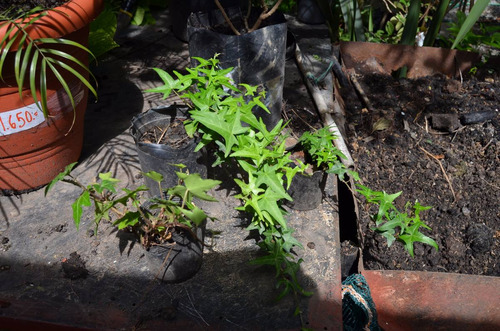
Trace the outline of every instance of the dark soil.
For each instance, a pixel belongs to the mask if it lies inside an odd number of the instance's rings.
[[[67,0],[9,0],[7,1],[3,1],[0,4],[0,12],[4,11],[8,9],[12,9],[15,13],[16,11],[21,10],[25,12],[30,10],[38,6],[46,9],[53,8],[57,7],[69,1]]]
[[[500,86],[498,77],[490,77],[485,80],[472,79],[462,82],[441,76],[426,77],[414,80],[403,79],[398,81],[389,76],[371,75],[358,78],[374,109],[368,111],[352,91],[344,96],[348,109],[349,137],[355,162],[363,184],[374,190],[392,193],[404,191],[395,203],[402,211],[407,200],[413,203],[417,200],[422,204],[433,208],[421,214],[422,218],[433,230],[421,230],[438,242],[439,251],[420,243],[415,243],[415,258],[411,258],[401,242],[396,242],[388,249],[385,238],[369,229],[374,226],[368,215],[375,210],[367,210],[365,200],[360,199],[360,229],[364,237],[363,260],[367,269],[417,270],[434,271],[500,276]],[[468,113],[485,112],[487,118],[476,124],[467,124]]]
[[[61,264],[62,264],[62,269],[64,273],[65,277],[74,280],[79,279],[83,279],[87,277],[89,273],[85,266],[85,262],[77,252],[70,253],[70,259],[64,259]]]
[[[147,131],[140,137],[140,141],[146,143],[164,144],[174,148],[181,148],[185,146],[191,142],[191,140],[188,136],[184,128],[183,120],[175,120],[166,127],[154,127]]]

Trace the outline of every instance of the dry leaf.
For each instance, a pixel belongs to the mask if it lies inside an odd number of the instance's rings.
[[[382,131],[387,129],[391,126],[392,122],[392,121],[382,117],[377,122],[373,124],[372,131],[372,132],[377,131]]]

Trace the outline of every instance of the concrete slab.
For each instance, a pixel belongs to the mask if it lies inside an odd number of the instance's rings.
[[[202,268],[194,278],[181,284],[170,285],[158,283],[147,266],[142,249],[130,236],[115,230],[107,224],[102,224],[97,236],[91,235],[93,227],[91,215],[87,212],[78,232],[73,225],[70,203],[79,195],[75,188],[60,182],[46,199],[41,190],[17,197],[0,197],[0,235],[2,242],[0,249],[0,327],[8,329],[91,329],[108,330],[124,329],[255,330],[300,329],[301,317],[293,315],[297,304],[292,297],[275,303],[274,273],[271,269],[249,265],[248,261],[258,255],[258,248],[244,229],[244,221],[234,208],[238,204],[230,188],[214,192],[221,202],[209,206],[209,212],[219,220],[207,228],[221,233],[214,238],[214,247],[206,249]],[[132,138],[128,133],[131,118],[136,114],[158,105],[180,101],[175,99],[161,100],[159,96],[143,91],[161,83],[151,68],[158,67],[167,70],[182,70],[188,63],[187,45],[177,40],[171,32],[169,13],[158,13],[158,23],[154,26],[129,28],[119,35],[120,47],[101,60],[93,70],[99,82],[99,100],[90,100],[87,111],[84,149],[80,163],[74,173],[85,182],[89,182],[100,172],[110,172],[121,181],[122,187],[133,187],[142,184],[139,165]],[[313,329],[332,330],[341,328],[340,265],[338,214],[336,203],[336,183],[330,178],[323,204],[318,209],[307,212],[290,211],[289,223],[297,229],[296,238],[305,246],[296,253],[305,260],[299,273],[301,284],[315,294],[310,298],[300,298],[298,305],[302,311],[302,324]],[[315,112],[293,61],[287,61],[285,96],[289,106],[297,111]],[[61,264],[74,252],[79,254],[89,272],[85,278],[72,280],[64,277]]]

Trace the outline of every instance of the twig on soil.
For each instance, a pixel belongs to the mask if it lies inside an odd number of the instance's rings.
[[[343,137],[331,114],[332,110],[330,110],[323,97],[322,97],[318,87],[313,85],[309,79],[307,79],[307,71],[304,65],[302,54],[300,50],[299,45],[296,46],[295,55],[297,64],[305,79],[304,79],[309,90],[312,95],[314,101],[325,126],[338,138],[333,141],[335,145],[346,157],[346,159],[342,159],[342,163],[348,168],[353,166],[354,162]]]
[[[210,325],[202,316],[196,309],[187,289],[187,288],[184,287],[185,290],[190,303],[192,307],[194,312],[196,313],[197,317],[199,317],[207,326],[211,326]]]
[[[490,139],[488,143],[483,147],[481,152],[484,153],[485,151],[488,147],[493,141],[493,139]]]
[[[454,131],[454,134],[450,142],[453,143],[454,140],[459,132],[465,129],[465,126],[461,127]]]
[[[432,154],[423,148],[424,147],[419,146],[420,149],[426,154],[438,162],[439,165],[448,184],[453,195],[454,200],[453,202],[457,201],[456,200],[456,195],[451,182],[441,162],[438,157]]]
[[[171,124],[170,124],[163,130],[160,129],[162,132],[159,138],[158,138],[156,143],[159,144],[165,135],[169,128],[170,128]]]
[[[360,96],[367,109],[371,112],[373,112],[373,108],[370,101],[358,81],[353,71],[349,71],[349,77],[354,86],[356,90]]]
[[[488,181],[483,178],[481,178],[486,184],[498,190],[500,190],[500,187],[497,186],[488,182]]]

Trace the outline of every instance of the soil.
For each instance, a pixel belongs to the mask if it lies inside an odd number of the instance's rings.
[[[146,143],[164,144],[169,146],[173,148],[182,148],[189,144],[191,141],[184,128],[183,120],[176,120],[171,123],[165,128],[158,127],[154,127],[144,133],[142,137],[140,137],[140,141]]]
[[[399,210],[403,210],[407,200],[413,203],[417,200],[423,205],[434,207],[422,213],[421,218],[433,229],[421,231],[437,241],[439,250],[420,243],[415,243],[415,257],[411,258],[401,242],[395,242],[391,247],[387,247],[386,239],[369,228],[374,226],[368,215],[376,210],[366,208],[365,199],[360,200],[360,231],[363,237],[363,258],[366,269],[420,270],[500,276],[500,84],[497,75],[479,79],[474,77],[462,82],[439,75],[412,80],[406,79],[396,80],[390,76],[370,74],[358,78],[374,109],[369,110],[362,105],[354,92],[343,91],[348,113],[348,137],[355,162],[363,184],[374,190],[390,193],[403,192],[395,202]],[[478,123],[470,124],[471,113],[482,112],[483,118]]]
[[[63,259],[61,263],[63,272],[64,272],[64,276],[68,278],[73,280],[85,278],[88,276],[89,272],[85,267],[85,262],[77,252],[72,252],[69,259]]]
[[[12,9],[15,11],[20,10],[24,11],[28,11],[36,7],[36,6],[40,6],[47,9],[50,8],[54,8],[59,6],[69,1],[67,0],[11,0],[0,3],[0,12],[4,11],[8,9]]]

